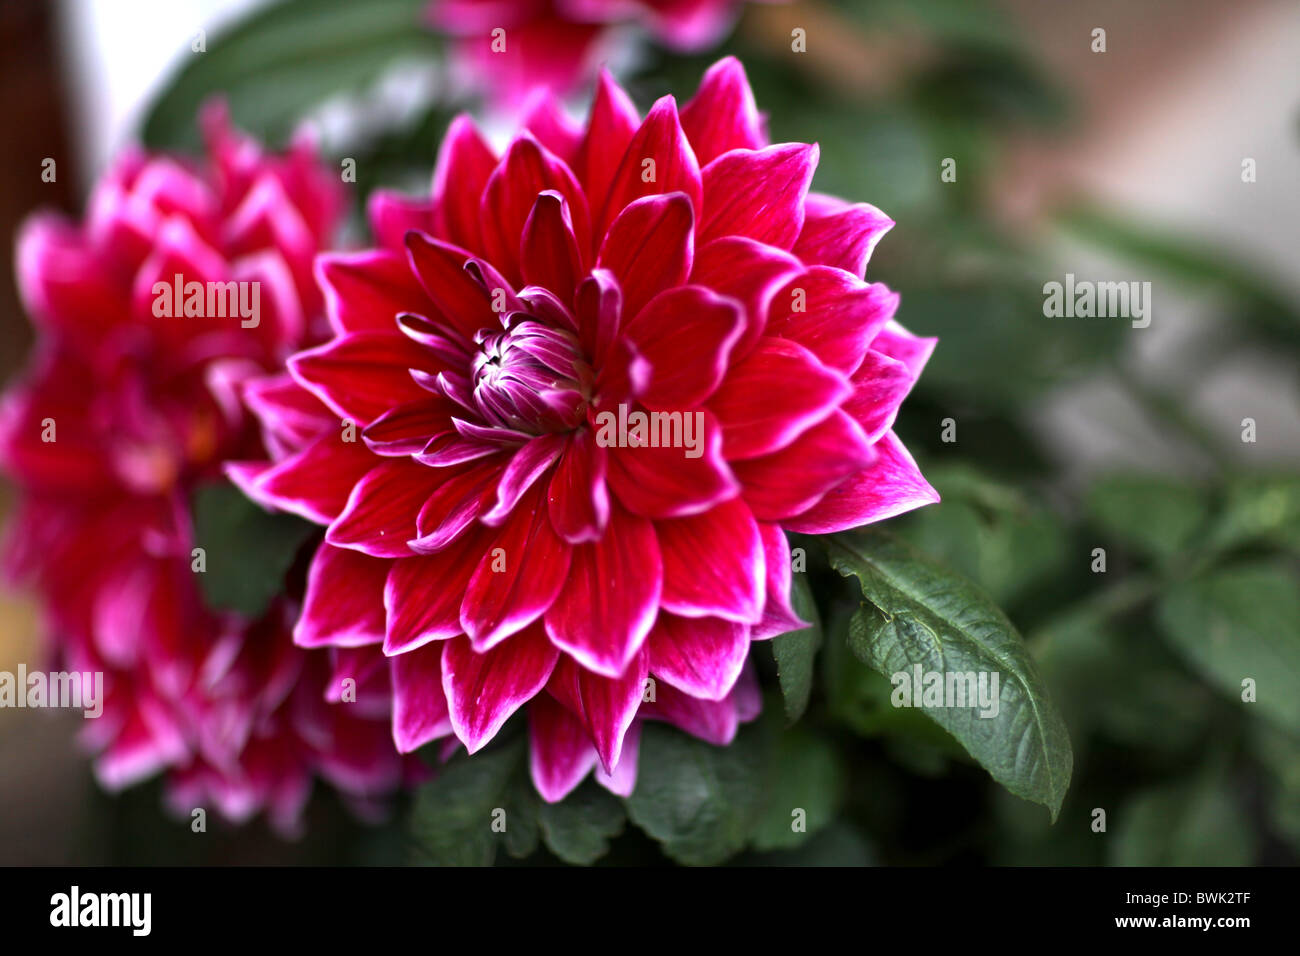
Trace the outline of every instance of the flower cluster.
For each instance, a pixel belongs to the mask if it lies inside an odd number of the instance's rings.
[[[564,93],[591,75],[613,50],[613,31],[622,24],[637,24],[665,48],[683,53],[705,50],[719,41],[731,26],[742,0],[476,0],[432,0],[427,13],[431,25],[455,39],[455,56],[461,75],[470,85],[486,87],[495,99],[504,103],[519,102],[538,86]]]
[[[202,118],[210,156],[204,165],[136,151],[122,157],[95,187],[83,223],[43,214],[28,221],[18,240],[17,265],[22,298],[41,335],[28,376],[6,394],[0,414],[0,459],[20,490],[6,561],[11,575],[32,582],[43,598],[54,655],[69,669],[105,673],[104,715],[86,724],[100,782],[113,790],[166,770],[176,807],[211,806],[234,821],[264,810],[280,829],[292,829],[315,774],[329,778],[367,809],[403,776],[402,762],[387,744],[388,680],[380,654],[308,655],[288,640],[298,603],[282,595],[261,621],[205,608],[196,582],[189,496],[204,482],[221,479],[223,461],[266,454],[236,395],[243,379],[279,368],[290,351],[321,338],[321,297],[312,275],[314,257],[330,242],[342,210],[341,187],[318,162],[310,143],[300,140],[286,155],[271,155],[231,128],[220,106]],[[329,706],[347,677],[355,681],[356,704]]]
[[[819,153],[815,144],[770,144],[741,65],[728,58],[707,71],[697,96],[680,109],[666,96],[641,117],[617,83],[603,74],[586,125],[575,126],[547,99],[499,155],[463,116],[446,134],[429,199],[378,193],[369,207],[377,248],[316,260],[333,338],[288,360],[289,373],[246,382],[244,399],[261,420],[275,463],[234,463],[227,471],[255,500],[329,526],[312,564],[295,640],[302,648],[378,649],[392,659],[394,740],[403,752],[452,734],[472,753],[488,743],[511,715],[527,705],[533,780],[545,800],[559,800],[591,772],[618,794],[634,787],[640,722],[662,719],[712,743],[725,744],[760,705],[747,660],[751,643],[802,626],[791,606],[791,557],[786,532],[827,533],[886,518],[937,499],[890,428],[934,345],[896,323],[897,295],[863,277],[871,249],[893,223],[878,209],[809,192]]]

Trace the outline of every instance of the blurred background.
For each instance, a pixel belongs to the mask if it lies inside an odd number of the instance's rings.
[[[1027,637],[1071,732],[1076,774],[1059,821],[1002,791],[924,718],[888,707],[888,687],[828,640],[812,718],[851,729],[837,745],[850,757],[839,818],[791,862],[1294,865],[1300,857],[1300,19],[1294,0],[824,0],[747,9],[725,50],[743,58],[775,140],[819,141],[823,154],[816,189],[877,204],[899,223],[875,251],[867,276],[902,291],[901,321],[941,343],[897,427],[945,502],[896,523],[902,532],[985,587]],[[333,156],[356,156],[363,183],[424,188],[439,136],[463,98],[437,66],[440,45],[412,20],[413,0],[383,0],[371,31],[320,37],[307,12],[275,54],[298,72],[270,81],[254,49],[195,80],[191,49],[200,29],[210,39],[267,5],[256,0],[8,0],[0,9],[1,230],[9,263],[17,224],[38,207],[78,214],[88,186],[126,142],[188,148],[195,95],[214,86],[227,92],[238,123],[280,143],[309,114]],[[156,786],[111,798],[97,791],[67,714],[0,709],[0,864],[143,862],[398,862],[401,824],[362,830],[324,793],[313,804],[304,840],[284,844],[258,824],[238,832],[215,826],[197,851],[185,825],[164,816]],[[1151,282],[1153,322],[1043,316],[1043,285],[1076,279]],[[686,99],[717,52],[687,58],[648,48],[629,60],[629,85],[642,109],[665,91]],[[42,666],[36,609],[23,594],[0,590],[0,670]],[[8,269],[0,270],[0,380],[22,368],[32,337]],[[635,859],[639,835],[629,833],[609,859]],[[792,28],[808,30],[808,54],[790,54]],[[1104,836],[1090,828],[1094,808],[1106,809],[1112,823]],[[1241,678],[1259,680],[1258,702],[1241,703]],[[57,160],[57,182],[40,180],[44,158]],[[1106,549],[1106,573],[1092,571],[1094,548]],[[10,493],[0,485],[0,522]]]

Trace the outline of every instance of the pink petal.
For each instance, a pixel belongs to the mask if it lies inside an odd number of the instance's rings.
[[[709,397],[726,376],[730,352],[743,330],[744,319],[739,302],[723,298],[700,286],[679,286],[659,294],[624,327],[623,333],[634,345],[638,354],[650,364],[651,376],[642,397],[647,406],[673,411],[692,408]],[[683,341],[691,343],[689,348],[682,348]]]
[[[759,522],[759,529],[763,542],[765,561],[766,596],[762,619],[750,629],[750,640],[761,640],[785,634],[809,626],[793,610],[791,603],[792,573],[792,553],[786,537],[780,526],[773,523]]]
[[[445,478],[437,471],[404,459],[383,460],[356,484],[344,510],[327,529],[326,541],[337,547],[351,548],[376,557],[403,558],[413,554],[407,542],[416,536],[416,518],[424,503]]]
[[[767,332],[799,343],[815,354],[826,365],[850,376],[861,363],[870,344],[896,312],[899,296],[879,283],[868,285],[841,270],[823,266],[814,266],[792,280],[773,300]]]
[[[562,657],[547,689],[571,710],[587,728],[602,765],[607,771],[618,764],[625,736],[642,701],[648,674],[648,656],[644,649],[636,654],[624,675],[618,678],[605,677],[586,670],[567,657]]]
[[[442,640],[463,634],[459,613],[466,587],[486,544],[486,537],[475,535],[451,548],[432,555],[411,557],[393,562],[385,585],[384,602],[387,615],[387,626],[383,650],[386,655],[402,654],[435,640]]]
[[[790,249],[801,231],[804,219],[804,200],[818,160],[818,146],[803,144],[780,144],[757,150],[734,150],[720,156],[705,167],[702,173],[705,202],[700,221],[700,243],[731,235],[745,236],[784,249]]]
[[[432,195],[437,234],[456,246],[478,253],[483,251],[479,221],[480,198],[497,163],[496,157],[467,116],[461,115],[453,119],[443,139],[437,160]]]
[[[521,241],[521,268],[524,281],[530,285],[540,286],[552,292],[563,302],[570,302],[577,282],[584,274],[583,257],[573,230],[571,215],[562,196],[554,190],[547,190],[538,195],[532,211],[524,225]]]
[[[688,618],[661,612],[648,641],[650,668],[654,675],[691,696],[711,700],[720,700],[730,692],[746,661],[750,644],[749,627],[745,624],[714,617]]]
[[[541,797],[549,803],[559,802],[581,783],[595,765],[598,759],[585,726],[566,709],[547,694],[539,694],[529,704],[528,713],[530,732],[530,768],[533,781]]]
[[[506,638],[531,624],[551,607],[564,584],[569,568],[571,549],[553,532],[546,510],[542,486],[530,493],[492,541],[470,580],[460,610],[461,624],[477,652],[486,652]]]
[[[592,209],[603,210],[610,186],[632,138],[640,124],[639,114],[627,95],[606,70],[601,69],[584,141],[580,149],[576,168]]]
[[[299,515],[318,524],[330,524],[343,512],[356,485],[379,462],[360,441],[346,442],[344,430],[340,422],[301,451],[261,472],[257,479],[251,496],[260,503]]]
[[[655,528],[662,553],[664,583],[660,603],[666,610],[694,618],[711,615],[745,623],[757,621],[760,617],[765,595],[764,550],[757,523],[746,504],[737,498],[692,517],[656,522]]]
[[[510,715],[542,689],[555,666],[559,655],[539,626],[519,632],[486,653],[475,652],[466,637],[453,638],[445,643],[442,656],[443,685],[447,698],[451,722],[456,734],[472,755],[491,740]]]
[[[551,478],[548,493],[550,520],[557,534],[571,545],[598,540],[604,532],[609,516],[609,499],[605,481],[607,462],[607,450],[597,445],[591,428],[583,428],[573,433],[561,455],[559,463]]]
[[[627,205],[612,222],[600,250],[598,265],[611,271],[618,279],[622,290],[625,314],[630,317],[637,316],[643,306],[658,294],[681,284],[690,273],[693,259],[694,214],[690,199],[682,192],[643,197]]]
[[[436,208],[433,202],[427,198],[409,196],[386,189],[378,189],[371,193],[367,206],[367,220],[376,239],[383,248],[391,253],[395,253],[398,260],[404,262],[404,238],[407,231],[416,230],[426,233],[433,233],[436,228]]]
[[[912,373],[904,363],[873,350],[869,350],[862,365],[857,369],[852,380],[854,391],[840,408],[857,421],[873,444],[892,428],[902,401],[910,391],[915,381]]]
[[[412,551],[424,554],[435,553],[445,548],[474,526],[488,510],[495,499],[495,489],[501,473],[502,461],[498,455],[492,459],[448,467],[442,481],[421,507],[416,523],[417,537],[408,542]]]
[[[491,526],[501,524],[511,513],[522,496],[549,470],[559,457],[564,448],[564,437],[558,434],[546,434],[532,439],[515,451],[501,476],[497,491],[497,500],[495,506],[483,516],[483,521]]]
[[[600,541],[574,547],[568,583],[545,616],[546,631],[552,641],[588,669],[612,678],[622,675],[642,645],[654,621],[662,585],[662,567],[658,542],[651,522],[614,507],[605,535]]]
[[[442,681],[442,649],[424,647],[392,658],[391,665],[393,702],[392,733],[395,746],[400,753],[411,753],[432,740],[447,736],[453,731]]]
[[[331,253],[318,256],[315,265],[316,280],[324,294],[327,315],[335,334],[341,336],[354,331],[394,332],[399,313],[428,309],[428,299],[412,274],[403,252],[385,249],[354,253]]]
[[[721,154],[739,148],[755,150],[767,144],[765,124],[758,110],[742,64],[735,57],[729,56],[718,61],[705,73],[695,97],[681,109],[682,125],[700,163],[706,165]]]
[[[722,433],[716,421],[709,413],[689,409],[681,414],[684,423],[689,415],[701,425],[696,435],[701,453],[699,457],[687,457],[685,447],[612,447],[608,449],[608,486],[620,503],[631,512],[650,518],[673,518],[701,513],[720,502],[737,496],[740,487],[722,453]],[[703,417],[698,420],[693,418],[698,413]]]
[[[630,796],[636,786],[638,767],[638,761],[641,721],[634,721],[624,736],[621,754],[617,763],[611,772],[606,772],[603,767],[596,766],[594,776],[597,782],[616,795],[624,797]]]
[[[579,337],[585,351],[598,368],[604,366],[611,346],[615,340],[621,323],[622,307],[622,295],[616,278],[608,270],[597,269],[579,285],[575,300],[575,313],[578,323]]]
[[[939,495],[924,479],[911,456],[891,430],[872,446],[877,454],[875,462],[828,492],[817,504],[796,517],[783,520],[782,524],[790,530],[813,534],[831,533],[886,519],[921,506],[939,501]]]
[[[386,627],[382,596],[391,563],[349,550],[323,545],[317,549],[309,570],[302,610],[293,632],[294,643],[300,647],[311,648],[326,646],[353,647],[383,642]]]
[[[565,199],[572,217],[574,232],[581,250],[590,248],[591,225],[586,199],[568,167],[560,159],[549,152],[529,134],[525,133],[511,143],[503,159],[489,179],[482,195],[480,220],[486,257],[513,285],[521,277],[520,264],[521,239],[525,225],[539,194],[554,190]]]
[[[872,349],[904,363],[910,371],[914,379],[919,378],[921,372],[937,344],[937,338],[918,337],[907,330],[895,321],[891,320],[870,344]]]
[[[478,330],[500,325],[500,317],[492,311],[493,290],[488,290],[474,278],[467,268],[473,257],[465,250],[419,233],[409,233],[406,237],[408,261],[419,283],[436,307],[440,317],[466,340],[471,340]]]
[[[690,282],[708,287],[718,294],[740,301],[744,308],[745,328],[740,340],[733,348],[733,360],[747,355],[766,329],[770,306],[776,293],[786,286],[787,281],[803,271],[804,265],[789,253],[744,237],[725,237],[703,245],[696,256]]]
[[[368,424],[396,405],[427,398],[427,394],[410,378],[408,368],[434,372],[438,370],[428,354],[394,329],[392,333],[370,331],[349,333],[314,349],[299,353],[290,358],[289,367],[294,378],[320,398],[335,413],[362,426]]]
[[[759,520],[776,521],[804,512],[839,483],[870,464],[873,458],[872,446],[859,425],[845,412],[836,409],[830,416],[807,430],[788,446],[769,455],[734,463],[734,471],[744,487],[744,498]]]
[[[675,101],[671,96],[665,96],[656,102],[629,143],[612,181],[595,234],[602,235],[625,207],[642,196],[680,192],[685,193],[696,211],[700,208],[702,185],[699,164],[681,128]]]
[[[723,424],[724,452],[730,461],[767,454],[787,445],[806,429],[829,415],[851,392],[851,385],[841,374],[824,366],[810,351],[798,344],[784,339],[769,337],[763,339],[745,359],[731,368],[725,380],[709,400],[709,407]],[[772,400],[779,394],[781,401]]]
[[[880,238],[894,226],[894,221],[874,206],[865,203],[849,204],[835,198],[809,193],[805,207],[805,222],[792,250],[805,262],[835,267],[846,271],[859,278],[863,276],[871,253]]]

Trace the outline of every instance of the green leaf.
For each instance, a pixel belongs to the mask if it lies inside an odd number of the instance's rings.
[[[997,716],[982,718],[977,708],[925,707],[924,713],[947,730],[998,782],[1017,795],[1046,806],[1055,820],[1069,784],[1073,760],[1068,733],[1023,642],[1012,624],[981,590],[945,568],[933,564],[897,538],[880,530],[829,535],[825,540],[832,566],[846,577],[856,578],[866,602],[851,619],[850,646],[862,661],[887,677],[921,664],[923,672],[998,674],[1000,692]]]
[[[216,93],[227,99],[235,123],[261,139],[282,142],[308,111],[334,94],[361,89],[403,58],[426,60],[437,53],[439,38],[420,22],[428,0],[286,0],[270,5],[206,39],[206,52],[186,52],[146,115],[142,134],[147,147],[196,149],[199,140],[194,117],[203,103]]]
[[[807,706],[813,683],[815,656],[822,643],[822,630],[814,598],[803,573],[795,573],[792,584],[792,608],[801,618],[811,622],[811,626],[776,637],[769,644],[778,669],[778,677],[788,722],[794,723],[801,717]]]
[[[832,823],[840,802],[843,782],[839,761],[834,747],[824,738],[799,729],[791,729],[779,734],[768,768],[765,806],[754,831],[752,845],[756,850],[775,850],[796,847]]]
[[[453,760],[442,768],[437,777],[418,791],[413,809],[411,829],[424,863],[447,866],[488,866],[493,863],[502,833],[493,830],[494,821],[503,820],[507,837],[516,826],[523,831],[507,842],[514,850],[527,852],[529,831],[536,833],[536,820],[525,810],[511,813],[508,806],[518,769],[523,763],[524,742],[520,739],[497,748]],[[506,811],[503,819],[496,811]]]
[[[1114,474],[1101,479],[1090,488],[1084,504],[1090,517],[1107,536],[1147,557],[1162,560],[1175,556],[1185,548],[1207,517],[1208,509],[1204,494],[1184,482],[1158,475],[1134,474]]]
[[[1221,767],[1218,772],[1204,775],[1201,779],[1142,790],[1121,806],[1110,823],[1114,830],[1110,851],[1110,864],[1120,866],[1247,866],[1254,858],[1254,839],[1250,825],[1241,808],[1226,787]]]
[[[995,602],[1002,604],[1020,597],[1045,578],[1059,574],[1068,558],[1066,536],[1061,522],[1052,514],[1031,504],[1023,495],[964,466],[932,469],[927,476],[942,498],[939,504],[913,512],[897,525],[899,532],[922,552],[936,556],[983,587]]]
[[[746,725],[729,746],[717,747],[660,724],[647,724],[642,732],[637,787],[625,803],[631,820],[660,843],[665,853],[678,862],[690,865],[715,865],[744,848],[763,803],[763,728],[755,724]]]
[[[836,822],[818,833],[796,848],[756,853],[748,853],[734,861],[738,865],[752,866],[847,867],[860,867],[876,865],[875,854],[870,844],[856,828],[847,823]]]
[[[260,616],[284,587],[284,577],[299,548],[315,530],[314,526],[294,516],[268,513],[249,500],[232,484],[223,482],[202,486],[196,492],[192,503],[196,546],[203,549],[206,571],[197,575],[205,603],[214,610],[233,610],[250,617]]]
[[[1158,604],[1158,619],[1167,641],[1204,679],[1236,701],[1241,701],[1244,679],[1255,681],[1257,703],[1242,703],[1295,732],[1300,730],[1300,589],[1292,566],[1282,561],[1241,564],[1216,570],[1172,586]]]
[[[605,789],[589,779],[562,801],[554,804],[540,803],[538,816],[542,837],[549,849],[565,862],[581,865],[590,865],[609,851],[609,839],[622,832],[625,821],[625,813],[619,801]]]
[[[1209,532],[1207,546],[1217,550],[1224,550],[1244,544],[1261,541],[1300,551],[1300,476],[1288,475],[1255,475],[1236,479],[1230,484],[1225,505]]]

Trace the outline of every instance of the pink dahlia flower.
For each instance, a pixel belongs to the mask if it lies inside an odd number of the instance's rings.
[[[603,76],[586,127],[575,130],[544,108],[498,157],[464,117],[454,121],[443,144],[429,202],[378,194],[370,207],[379,249],[317,259],[334,339],[290,359],[291,374],[311,395],[282,379],[261,382],[247,392],[280,461],[230,469],[252,498],[329,526],[314,558],[295,638],[302,647],[382,647],[394,666],[394,739],[402,752],[453,733],[472,753],[486,744],[515,710],[528,703],[533,780],[546,800],[558,800],[592,770],[617,793],[634,786],[639,722],[658,718],[720,745],[759,709],[756,685],[746,666],[750,643],[802,626],[790,606],[791,564],[785,530],[825,533],[876,521],[937,499],[890,426],[933,347],[893,321],[898,296],[862,279],[869,252],[892,222],[875,208],[808,193],[819,150],[806,144],[768,145],[741,65],[728,58],[708,71],[697,96],[681,110],[666,96],[642,120],[620,87]]]
[[[469,83],[486,86],[498,100],[516,101],[537,85],[565,92],[590,76],[607,54],[612,28],[634,22],[667,48],[680,52],[702,51],[719,42],[730,28],[743,0],[432,0],[428,19],[440,30],[456,38],[455,58]]]
[[[210,162],[200,165],[163,155],[127,154],[95,187],[84,223],[41,214],[25,224],[17,243],[17,269],[24,303],[41,331],[33,368],[0,404],[0,459],[21,495],[9,532],[8,571],[34,584],[44,601],[53,664],[104,674],[105,713],[85,726],[100,781],[111,790],[168,770],[177,806],[200,798],[233,821],[262,810],[283,830],[295,821],[315,774],[331,779],[366,807],[401,776],[402,765],[387,740],[387,680],[381,654],[309,655],[293,646],[288,629],[297,609],[281,598],[263,620],[250,622],[203,606],[192,569],[189,497],[199,483],[221,477],[224,459],[263,456],[255,427],[234,396],[239,380],[280,366],[289,351],[321,338],[321,297],[311,273],[314,257],[332,234],[342,211],[342,191],[305,141],[278,157],[233,131],[219,108],[204,116]],[[184,315],[189,282],[244,284],[250,314]],[[324,706],[346,675],[356,680],[358,704]]]

